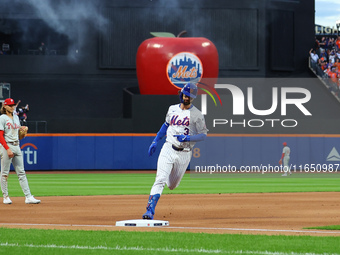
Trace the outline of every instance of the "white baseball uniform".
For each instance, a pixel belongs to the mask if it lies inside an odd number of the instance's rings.
[[[286,173],[289,172],[289,173],[291,172],[289,167],[290,153],[290,148],[287,146],[286,145],[283,149],[282,153],[284,154],[283,161],[284,172]]]
[[[181,110],[180,105],[182,104],[176,104],[169,107],[165,120],[168,125],[166,141],[162,148],[158,159],[156,179],[151,190],[150,195],[161,194],[166,184],[172,190],[178,186],[190,162],[192,154],[192,150],[196,142],[179,142],[177,138],[173,135],[188,135],[207,134],[208,130],[205,123],[204,117],[200,111],[193,105],[188,109]]]
[[[20,146],[18,132],[20,128],[20,122],[18,116],[15,114],[13,114],[13,119],[5,114],[0,115],[0,130],[4,131],[4,137],[7,144],[15,156],[13,158],[9,158],[6,150],[0,143],[1,168],[1,187],[4,198],[8,196],[8,188],[7,181],[11,163],[12,162],[19,180],[20,185],[26,197],[30,197],[31,194],[26,175],[24,168],[23,157],[22,152]]]

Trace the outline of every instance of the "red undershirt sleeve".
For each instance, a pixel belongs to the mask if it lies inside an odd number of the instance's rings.
[[[4,138],[4,131],[2,130],[0,130],[0,142],[7,151],[9,148]]]

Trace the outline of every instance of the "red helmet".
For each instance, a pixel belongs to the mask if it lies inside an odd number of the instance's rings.
[[[285,142],[283,142],[283,146],[287,146],[287,143]]]
[[[10,105],[8,106],[12,105],[15,105],[16,104],[12,98],[8,98],[4,100],[6,101],[3,102],[3,105]]]

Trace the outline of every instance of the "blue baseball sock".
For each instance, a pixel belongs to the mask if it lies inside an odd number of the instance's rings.
[[[155,208],[160,197],[160,194],[156,194],[154,195],[150,195],[149,198],[148,203],[146,209],[152,212],[153,216],[155,213]]]

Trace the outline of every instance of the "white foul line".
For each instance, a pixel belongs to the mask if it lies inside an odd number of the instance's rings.
[[[114,225],[90,225],[72,224],[50,224],[26,223],[0,223],[0,225],[7,225],[12,226],[10,225],[17,226],[51,226],[68,227],[102,227],[106,228],[115,227]]]
[[[238,231],[248,231],[269,232],[275,232],[296,233],[312,233],[333,234],[340,234],[340,229],[339,231],[333,230],[334,231],[324,230],[291,230],[269,229],[258,229],[236,228],[220,228],[198,227],[179,227],[164,226],[160,227],[152,227],[155,228],[176,229],[193,230],[217,230]],[[112,228],[116,228],[116,226],[114,225],[93,225],[71,224],[47,224],[27,223],[0,223],[0,225],[4,225],[23,226],[48,226],[69,227],[91,227],[91,228],[95,227]],[[133,228],[133,226],[129,226],[126,228]]]
[[[89,250],[104,250],[127,251],[137,251],[168,252],[173,253],[171,252],[182,253],[193,253],[198,254],[196,253],[219,254],[250,254],[281,255],[340,255],[333,253],[332,254],[326,253],[319,254],[315,253],[306,253],[284,252],[258,251],[236,250],[226,251],[219,249],[213,250],[209,250],[201,248],[197,249],[170,248],[169,247],[159,248],[149,248],[141,246],[129,247],[116,245],[115,247],[97,246],[91,246],[69,245],[71,246],[51,244],[43,245],[25,244],[11,243],[5,242],[7,243],[0,243],[0,247],[15,247],[36,248],[59,249],[66,249]]]
[[[336,231],[320,230],[289,230],[269,229],[256,229],[236,228],[218,228],[198,227],[189,227],[191,228],[185,227],[174,227],[168,226],[165,228],[182,229],[202,230],[220,230],[239,231],[250,231],[269,232],[278,232],[305,233],[323,233],[340,234],[340,231]]]

